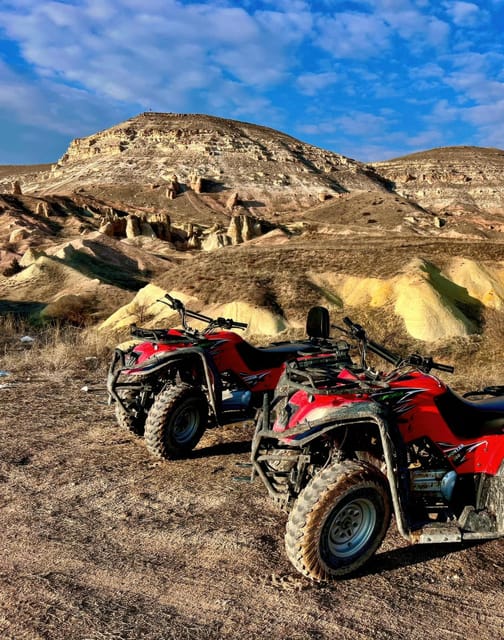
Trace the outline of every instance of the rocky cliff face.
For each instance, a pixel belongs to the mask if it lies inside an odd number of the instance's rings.
[[[469,147],[447,147],[413,154],[385,162],[373,163],[376,171],[392,182],[397,193],[434,212],[445,213],[481,212],[492,214],[504,214],[504,182],[502,177],[504,169],[504,151],[498,149]]]
[[[265,127],[203,115],[144,113],[116,126],[86,138],[74,140],[66,153],[54,167],[49,178],[44,181],[44,190],[84,186],[98,182],[118,184],[136,182],[141,183],[170,181],[175,174],[182,186],[196,183],[198,177],[205,182],[209,190],[222,186],[239,191],[240,195],[260,190],[272,190],[277,192],[310,190],[315,196],[327,192],[343,192],[356,189],[383,190],[383,181],[373,168],[340,155],[304,143],[280,132]]]

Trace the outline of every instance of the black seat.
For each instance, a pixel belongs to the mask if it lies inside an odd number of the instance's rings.
[[[460,438],[474,438],[489,435],[504,434],[504,396],[476,401],[470,401],[460,396],[449,388],[445,393],[434,399],[440,413],[452,432]]]
[[[243,341],[236,346],[237,351],[247,366],[252,371],[257,371],[279,367],[289,359],[297,357],[302,352],[313,350],[313,345],[307,342],[289,343],[262,348],[257,348],[251,345],[247,342]]]
[[[264,348],[256,348],[246,342],[238,343],[237,350],[243,360],[251,371],[258,371],[278,367],[288,360],[296,357],[303,353],[307,353],[312,352],[316,348],[312,341],[293,343],[289,342]],[[328,308],[318,306],[310,309],[307,315],[306,332],[310,340],[324,340],[328,338],[330,333],[330,322]]]
[[[315,306],[310,309],[307,315],[306,326],[306,332],[309,338],[326,340],[330,334],[330,321],[328,309],[320,306]]]

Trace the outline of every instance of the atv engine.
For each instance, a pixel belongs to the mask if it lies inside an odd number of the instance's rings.
[[[413,495],[426,506],[434,506],[441,502],[443,504],[450,502],[457,479],[456,471],[443,469],[434,470],[414,469],[410,469],[409,473],[410,477],[410,488]]]

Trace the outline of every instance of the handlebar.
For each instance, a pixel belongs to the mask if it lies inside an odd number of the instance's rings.
[[[447,365],[435,362],[431,357],[425,357],[418,354],[412,354],[406,358],[402,362],[406,365],[414,366],[428,372],[432,369],[446,372],[453,373],[455,369],[452,365]]]
[[[359,340],[364,341],[368,349],[391,364],[397,366],[401,361],[401,357],[393,353],[383,346],[373,341],[368,339],[364,329],[360,324],[354,323],[349,317],[344,317],[343,321],[349,328],[352,335]]]
[[[404,366],[412,366],[420,369],[427,373],[432,369],[451,373],[455,370],[453,366],[435,362],[431,357],[427,357],[416,354],[412,354],[403,359],[399,356],[393,353],[383,346],[368,339],[364,328],[359,324],[355,323],[348,317],[344,317],[343,322],[349,329],[349,333],[362,342],[364,347],[370,351],[381,357],[395,367]]]
[[[217,326],[229,330],[233,328],[242,329],[246,329],[248,324],[235,321],[233,319],[220,317],[214,318],[192,311],[186,308],[183,302],[166,293],[164,297],[166,299],[158,299],[157,301],[167,305],[179,313],[181,316],[184,327],[187,331],[188,328],[185,324],[185,316],[207,323],[209,326],[207,330]]]

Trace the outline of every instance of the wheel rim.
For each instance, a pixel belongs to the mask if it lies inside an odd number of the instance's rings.
[[[324,545],[329,555],[340,560],[344,560],[352,557],[359,553],[368,543],[373,533],[377,519],[376,508],[370,500],[365,498],[359,498],[347,503],[339,509],[333,512],[325,527]]]
[[[183,407],[178,412],[174,420],[172,435],[175,442],[179,445],[186,445],[195,436],[198,430],[200,422],[200,416],[198,410],[194,407]]]

